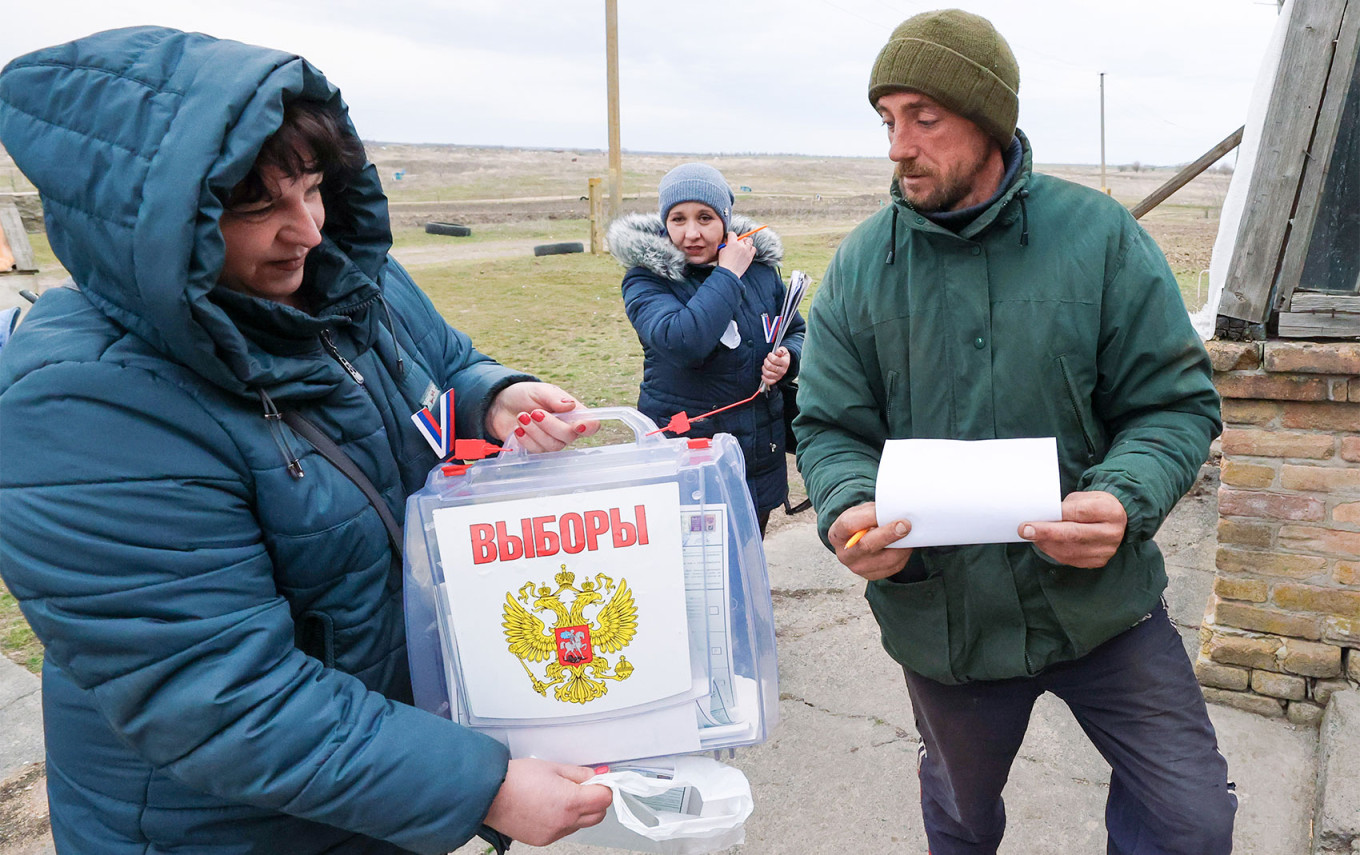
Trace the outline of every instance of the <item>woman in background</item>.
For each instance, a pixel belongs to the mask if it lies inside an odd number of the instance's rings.
[[[772,347],[786,290],[778,270],[784,252],[779,238],[768,227],[740,240],[737,236],[757,228],[750,219],[732,215],[733,194],[719,170],[703,163],[689,163],[671,170],[659,184],[659,215],[630,214],[614,222],[607,233],[611,252],[627,269],[622,284],[623,305],[644,349],[644,371],[637,408],[661,426],[680,411],[695,416],[747,398],[764,384],[764,389],[750,402],[695,423],[687,436],[703,437],[726,431],[738,439],[745,457],[747,483],[763,535],[772,509],[786,502],[788,489],[782,385],[795,379],[806,325],[795,311],[779,348]]]

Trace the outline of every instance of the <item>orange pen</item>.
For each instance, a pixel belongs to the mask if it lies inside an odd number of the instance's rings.
[[[871,529],[861,529],[852,534],[845,544],[845,548],[848,549],[856,545],[859,541]]]
[[[738,236],[736,239],[739,240],[746,238],[768,227],[768,223]],[[724,242],[718,246],[718,250],[725,248],[727,244]]]

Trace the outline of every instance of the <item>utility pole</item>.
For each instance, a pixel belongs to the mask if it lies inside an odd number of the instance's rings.
[[[617,0],[605,0],[607,69],[609,154],[609,185],[610,197],[609,220],[620,216],[622,199],[619,100],[618,48],[617,25]]]
[[[1104,82],[1105,73],[1100,71],[1100,162],[1101,192],[1109,193],[1106,183],[1105,138]]]
[[[595,254],[602,254],[605,249],[605,225],[602,210],[601,186],[602,180],[597,177],[589,177],[588,182],[588,197],[590,229],[590,253]]]

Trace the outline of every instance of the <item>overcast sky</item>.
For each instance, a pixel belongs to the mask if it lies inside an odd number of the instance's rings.
[[[36,0],[6,11],[0,34],[0,61],[101,29],[155,23],[265,45],[304,55],[341,87],[361,136],[374,141],[607,149],[604,0],[127,0]],[[899,21],[941,4],[916,0],[746,0],[742,2],[619,0],[622,146],[626,150],[707,153],[751,152],[886,156],[886,139],[865,95],[871,62]],[[1255,77],[1277,16],[1274,0],[1143,0],[1134,4],[1083,0],[973,0],[961,6],[991,19],[1017,55],[1021,74],[1019,126],[1029,134],[1039,163],[1099,163],[1100,159],[1100,71],[1105,75],[1106,162],[1169,165],[1193,160],[1242,124]]]

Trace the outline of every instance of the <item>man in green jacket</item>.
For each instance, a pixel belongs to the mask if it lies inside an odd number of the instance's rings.
[[[1037,696],[1049,690],[1064,700],[1112,769],[1106,816],[1110,853],[1228,853],[1236,802],[1198,684],[1161,598],[1168,579],[1153,534],[1192,482],[1222,424],[1207,355],[1189,322],[1177,285],[1158,247],[1121,206],[1102,193],[1032,172],[1029,142],[1017,129],[1019,70],[1007,43],[984,18],[951,9],[918,15],[900,24],[874,63],[868,96],[888,131],[893,203],[859,226],[838,249],[812,306],[801,377],[798,460],[826,543],[852,571],[868,580],[866,596],[880,625],[884,647],[903,667],[922,741],[919,768],[925,825],[932,855],[995,852],[1006,825],[1001,793]],[[908,520],[878,520],[873,503],[878,462],[887,438],[978,439],[1056,437],[1062,494],[1062,521],[1023,523],[1013,543],[906,549],[886,547],[911,531]]]

